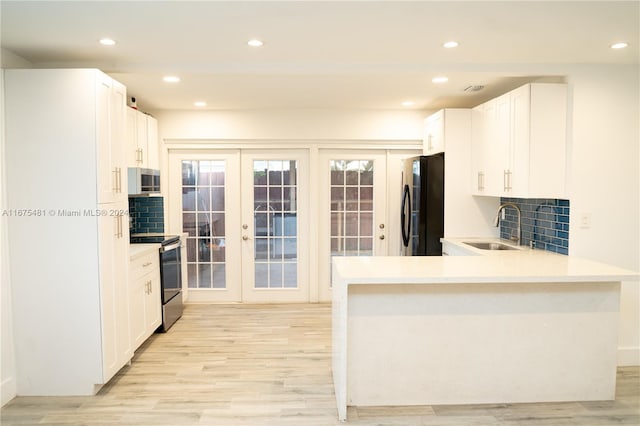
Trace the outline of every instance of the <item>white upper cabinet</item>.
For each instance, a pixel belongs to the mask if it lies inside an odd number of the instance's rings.
[[[158,132],[158,124],[156,118],[127,106],[126,121],[127,132],[126,136],[127,144],[127,163],[128,167],[139,167],[151,169],[159,169]]]
[[[444,120],[445,110],[440,110],[425,119],[423,143],[423,155],[429,155],[444,152],[445,148]]]
[[[472,118],[472,177],[471,182],[472,194],[479,195],[504,196],[526,198],[566,198],[566,144],[567,90],[565,84],[532,83],[521,87],[475,108]]]
[[[125,117],[126,87],[103,73],[97,73],[95,84],[96,130],[96,142],[97,152],[96,161],[98,193],[98,203],[108,203],[126,200],[127,194],[124,184],[126,169],[126,165],[124,157]]]

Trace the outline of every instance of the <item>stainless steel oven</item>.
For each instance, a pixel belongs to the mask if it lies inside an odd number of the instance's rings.
[[[160,250],[161,280],[162,310],[162,319],[161,331],[167,331],[182,315],[183,310],[182,299],[181,253],[181,242],[178,236],[172,239],[163,240]]]
[[[130,243],[161,243],[159,251],[161,284],[162,325],[156,330],[160,332],[165,332],[181,317],[183,312],[181,262],[181,242],[179,236],[172,235],[156,234],[153,233],[149,234],[130,234]]]

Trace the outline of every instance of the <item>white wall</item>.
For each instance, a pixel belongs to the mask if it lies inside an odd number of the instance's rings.
[[[570,178],[571,210],[569,250],[570,254],[608,263],[636,271],[640,271],[640,117],[639,82],[640,70],[638,66],[580,66],[570,70],[569,82],[573,97],[573,125]],[[629,282],[622,285],[619,349],[619,365],[640,365],[640,282]],[[590,217],[591,226],[581,228],[581,218],[586,215]]]
[[[12,312],[10,276],[9,271],[9,259],[7,229],[7,218],[1,214],[0,219],[0,317],[1,324],[0,347],[0,405],[4,405],[16,395],[16,372],[15,365]],[[0,211],[4,211],[6,207],[5,170],[5,136],[4,113],[4,71],[0,68]]]
[[[281,141],[302,140],[322,141],[327,140],[398,140],[417,141],[422,139],[422,120],[426,114],[419,111],[389,111],[367,110],[348,111],[334,110],[260,110],[238,111],[160,111],[152,114],[158,118],[160,139],[197,139]]]
[[[7,217],[0,216],[0,318],[1,324],[0,347],[0,405],[4,405],[16,395],[16,377],[15,350],[13,328],[12,296],[9,266],[9,257],[7,227]],[[4,101],[4,68],[27,68],[31,66],[30,62],[8,50],[1,48],[0,53],[0,187],[0,212],[6,209],[5,148]]]

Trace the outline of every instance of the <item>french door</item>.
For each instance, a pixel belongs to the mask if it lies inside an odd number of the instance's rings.
[[[217,150],[208,152],[171,151],[169,157],[169,206],[170,230],[188,233],[186,252],[188,274],[187,283],[188,300],[194,302],[309,302],[308,269],[309,247],[305,233],[308,228],[308,155],[305,151],[287,150]]]
[[[319,286],[319,298],[322,302],[331,300],[331,258],[335,256],[377,256],[386,255],[388,246],[387,180],[386,152],[377,150],[322,150],[319,154],[320,217],[318,265]]]

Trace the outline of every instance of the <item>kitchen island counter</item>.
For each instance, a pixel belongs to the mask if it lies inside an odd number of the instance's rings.
[[[346,420],[346,406],[417,405],[605,400],[614,398],[620,282],[639,279],[637,273],[597,262],[534,250],[513,250],[503,255],[480,256],[404,257],[337,257],[333,259],[333,372],[339,419]]]

